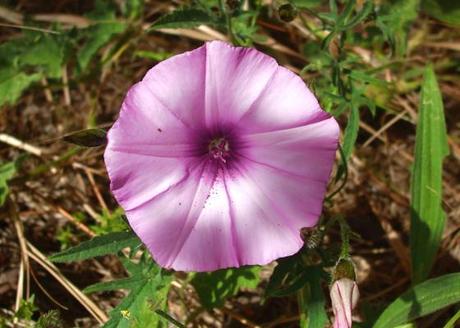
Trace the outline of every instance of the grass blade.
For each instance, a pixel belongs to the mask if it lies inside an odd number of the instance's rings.
[[[414,320],[418,318],[429,314],[460,301],[460,273],[453,273],[426,281],[414,287],[399,297],[388,306],[380,316],[372,328],[381,328],[394,327]]]
[[[411,184],[411,226],[410,241],[412,264],[412,273],[413,285],[422,282],[429,274],[438,249],[445,223],[445,214],[441,206],[442,196],[442,167],[444,157],[448,155],[447,135],[446,131],[442,98],[433,68],[429,65],[426,70],[423,83],[419,116],[416,133],[415,158]]]

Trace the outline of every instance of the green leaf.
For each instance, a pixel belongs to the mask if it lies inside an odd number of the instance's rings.
[[[454,328],[456,323],[460,320],[460,309],[453,317],[449,319],[449,320],[444,326],[444,328]]]
[[[256,288],[259,282],[259,277],[260,267],[256,266],[244,267],[236,269],[229,269],[219,270],[214,272],[198,273],[195,274],[191,282],[198,294],[202,305],[209,309],[222,306],[227,298],[231,297],[237,294],[240,288]]]
[[[139,239],[130,232],[115,232],[105,235],[96,237],[90,240],[51,256],[50,260],[54,262],[63,262],[78,261],[109,254],[113,254],[127,247],[133,248],[140,245]]]
[[[68,142],[81,146],[88,147],[96,147],[107,144],[107,140],[106,136],[107,134],[105,130],[100,129],[96,128],[88,129],[79,131],[66,135],[63,139]]]
[[[422,8],[425,13],[439,20],[448,24],[456,26],[460,26],[460,1],[444,0],[422,0]]]
[[[410,322],[420,317],[427,315],[450,305],[460,302],[460,273],[453,273],[426,281],[414,287],[399,297],[388,306],[380,316],[372,328],[384,328],[393,327]]]
[[[410,241],[412,264],[412,276],[414,284],[421,283],[429,274],[441,240],[445,222],[445,214],[442,208],[442,182],[443,160],[449,153],[442,98],[433,68],[429,65],[426,69],[422,88],[421,101],[416,132],[415,159],[411,182],[411,224]]]
[[[295,5],[297,8],[302,9],[312,9],[318,7],[322,4],[322,0],[290,0],[289,2]]]
[[[150,59],[156,61],[162,61],[172,56],[174,54],[167,52],[156,52],[139,50],[135,52],[135,56],[137,57]]]
[[[86,293],[90,293],[106,291],[110,291],[122,289],[131,289],[137,285],[139,284],[140,280],[142,280],[142,278],[136,277],[127,277],[129,278],[125,278],[111,281],[97,283],[89,286],[84,289],[83,292]]]
[[[381,12],[377,17],[376,23],[390,43],[398,56],[402,56],[406,53],[407,41],[407,37],[411,24],[418,17],[419,0],[395,0],[397,1],[392,1],[382,8]]]
[[[266,287],[265,292],[266,297],[282,297],[294,293],[304,286],[307,282],[308,277],[304,273],[305,265],[304,267],[300,252],[295,255],[277,260],[278,263]]]
[[[27,74],[17,69],[9,67],[11,68],[4,68],[0,69],[0,106],[7,104],[14,104],[25,90],[33,83],[41,79],[42,75],[38,73],[31,74]]]
[[[171,280],[171,276],[165,275],[159,270],[154,270],[158,273],[140,281],[138,285],[123,300],[117,307],[110,312],[110,320],[102,328],[119,328],[144,327],[167,327],[162,317],[158,315],[155,311],[165,308],[169,286]]]
[[[179,9],[172,12],[161,17],[157,20],[151,25],[151,29],[173,28],[190,28],[195,27],[206,24],[211,25],[215,25],[216,23],[215,19],[207,12],[203,10],[191,8],[186,8],[182,9]]]
[[[111,41],[113,37],[125,31],[127,24],[123,22],[117,21],[115,13],[115,8],[112,8],[111,3],[107,1],[98,0],[96,2],[94,11],[87,16],[94,21],[94,24],[83,31],[83,33],[86,37],[86,41],[82,48],[78,52],[77,56],[78,60],[78,66],[81,72],[87,69],[90,62],[100,49]]]
[[[14,162],[7,162],[9,163],[1,164],[0,167],[0,207],[3,205],[6,199],[9,189],[7,183],[7,181],[13,177],[16,172],[16,163]]]
[[[298,296],[299,306],[301,318],[300,319],[300,327],[305,328],[322,328],[326,326],[328,319],[325,308],[325,299],[323,291],[321,287],[321,273],[322,269],[319,267],[309,267],[305,269],[305,271],[308,277],[308,284],[300,290]]]
[[[358,136],[360,118],[359,113],[359,106],[352,101],[351,106],[351,110],[347,125],[345,129],[342,149],[343,149],[344,156],[347,161],[351,155]]]
[[[62,66],[64,62],[65,49],[64,48],[65,44],[63,40],[58,39],[54,36],[40,34],[39,36],[33,38],[33,43],[29,44],[25,51],[19,56],[19,65],[24,66],[28,65],[42,68],[45,75],[51,78],[59,78],[62,74]],[[33,36],[30,36],[26,39],[32,39]]]

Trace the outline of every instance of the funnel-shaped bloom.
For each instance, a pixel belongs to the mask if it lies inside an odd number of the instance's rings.
[[[359,299],[359,291],[356,282],[350,279],[346,278],[342,278],[334,282],[330,291],[330,295],[332,303],[332,307],[335,318],[334,319],[333,328],[352,328],[352,311],[356,306]]]
[[[131,226],[161,266],[186,271],[206,271],[252,264],[265,264],[277,258],[293,254],[301,248],[300,228],[315,225],[321,212],[323,198],[337,148],[339,128],[335,120],[322,110],[314,96],[299,77],[277,64],[275,60],[254,49],[233,47],[223,42],[210,42],[197,49],[165,60],[151,69],[142,80],[130,89],[123,103],[120,115],[108,134],[108,145],[104,155],[113,194],[124,209]]]

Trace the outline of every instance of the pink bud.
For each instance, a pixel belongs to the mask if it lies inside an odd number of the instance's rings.
[[[332,303],[332,306],[335,317],[334,321],[333,328],[352,328],[352,311],[355,307],[358,301],[359,297],[359,291],[356,282],[350,279],[346,278],[342,278],[334,282],[330,291],[330,295]]]

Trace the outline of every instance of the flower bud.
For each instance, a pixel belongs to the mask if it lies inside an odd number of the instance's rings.
[[[358,287],[355,281],[347,278],[342,278],[335,281],[331,287],[330,294],[332,305],[333,312],[335,317],[334,319],[333,328],[352,328],[352,311],[355,307],[359,299],[359,292]]]
[[[286,2],[278,7],[278,14],[281,20],[285,21],[286,22],[290,22],[295,19],[298,13],[297,8],[292,4],[288,2]]]
[[[351,280],[355,280],[355,273],[354,266],[352,261],[348,259],[340,259],[337,263],[335,268],[334,271],[333,279],[334,281],[339,280],[343,278],[347,278]]]

